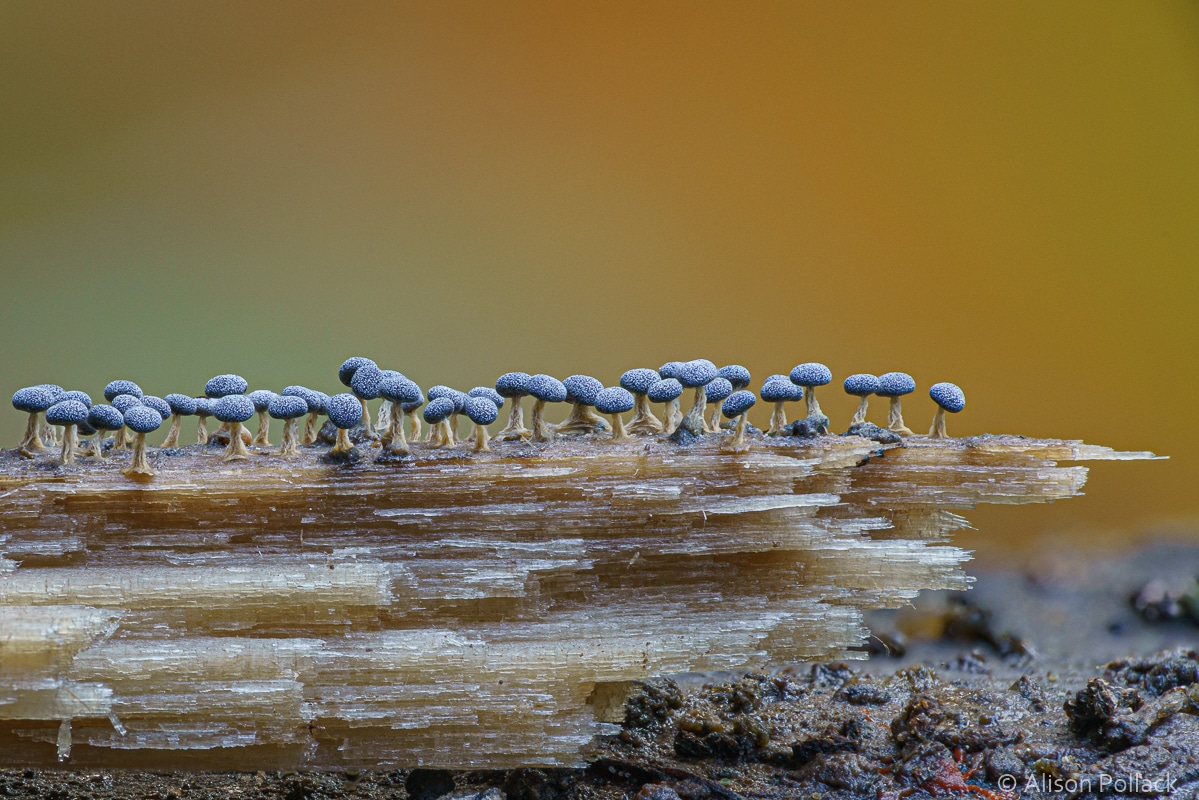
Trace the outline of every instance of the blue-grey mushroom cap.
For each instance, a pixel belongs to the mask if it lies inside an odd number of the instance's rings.
[[[650,386],[646,393],[647,397],[653,402],[658,403],[664,403],[678,398],[682,394],[683,388],[681,383],[676,378],[666,378],[656,382]]]
[[[380,396],[394,404],[405,404],[423,399],[419,388],[412,380],[400,375],[396,377],[387,377],[380,383],[379,390]]]
[[[129,394],[120,394],[111,399],[111,404],[119,411],[123,414],[130,408],[141,405],[141,401],[140,396],[136,396]]]
[[[93,406],[88,413],[88,422],[95,430],[112,431],[121,429],[125,424],[123,414],[112,405],[99,404]]]
[[[358,398],[350,393],[340,393],[330,397],[327,406],[327,412],[329,419],[337,427],[341,429],[350,429],[362,423],[362,407]]]
[[[77,431],[80,437],[85,437],[93,435],[97,433],[97,429],[93,428],[87,419],[77,423]]]
[[[299,396],[289,395],[275,395],[269,400],[267,410],[270,416],[276,419],[283,420],[296,419],[308,414],[308,406],[305,400]]]
[[[187,416],[195,414],[196,410],[196,400],[189,396],[177,393],[168,394],[164,399],[171,408],[172,413],[178,414],[182,416]]]
[[[908,394],[914,391],[916,387],[915,381],[910,375],[900,372],[890,372],[879,376],[879,388],[876,392],[877,395],[887,397],[897,397]]]
[[[510,372],[502,375],[496,380],[495,389],[502,397],[511,398],[519,398],[528,394],[527,385],[531,376],[523,372]]]
[[[213,416],[222,422],[231,423],[240,423],[249,420],[255,413],[254,403],[247,397],[240,394],[233,394],[220,397],[213,406]]]
[[[215,400],[204,397],[199,398],[194,398],[195,402],[195,415],[205,417],[212,415]]]
[[[148,434],[158,429],[161,425],[163,420],[156,410],[148,406],[138,405],[129,408],[123,415],[124,425],[137,433]]]
[[[13,394],[12,405],[19,411],[34,413],[45,411],[55,403],[55,395],[48,389],[42,386],[24,387]]]
[[[745,388],[751,383],[751,375],[748,369],[740,365],[733,364],[722,367],[718,370],[718,376],[727,380],[733,386],[734,390]]]
[[[957,413],[963,410],[965,406],[965,399],[963,391],[955,383],[941,382],[930,387],[929,396],[942,408],[949,413]]]
[[[58,402],[62,397],[65,392],[64,388],[56,384],[51,384],[50,383],[37,385],[41,388],[43,388],[49,391],[54,399],[54,402]]]
[[[385,379],[392,378],[402,378],[406,377],[401,373],[395,370],[387,369],[382,369],[381,371]]]
[[[567,400],[582,405],[590,406],[594,405],[596,396],[604,389],[602,382],[591,376],[577,374],[567,377],[562,382],[567,391]]]
[[[261,389],[250,393],[247,396],[254,405],[256,411],[261,412],[269,411],[269,404],[271,399],[277,396],[273,391]]]
[[[665,363],[659,367],[658,372],[661,379],[678,378],[678,371],[682,369],[685,362],[675,361]]]
[[[143,395],[143,391],[136,383],[126,380],[114,380],[107,384],[104,390],[104,397],[110,404],[115,397],[122,394],[131,395],[139,398]]]
[[[172,411],[169,405],[164,399],[155,396],[144,395],[141,399],[142,404],[152,408],[157,411],[164,420],[171,416]]]
[[[753,392],[746,390],[738,390],[729,395],[723,402],[721,408],[723,415],[730,419],[734,418],[746,412],[756,404],[756,398]]]
[[[686,362],[675,376],[684,387],[691,388],[696,388],[704,386],[717,377],[717,368],[709,361],[701,359]]]
[[[328,404],[321,398],[321,393],[303,386],[293,385],[287,387],[281,392],[282,396],[294,396],[303,399],[307,404],[309,413],[324,413]]]
[[[423,413],[423,417],[427,423],[434,424],[444,421],[454,412],[454,405],[453,400],[448,397],[439,397],[430,400]]]
[[[243,395],[248,387],[248,382],[240,376],[233,374],[222,374],[209,379],[205,386],[205,395],[210,398],[219,398],[229,395]]]
[[[798,365],[792,369],[789,375],[790,381],[798,386],[811,387],[827,385],[832,379],[832,374],[828,367],[823,364],[815,362],[809,362]]]
[[[318,413],[322,413],[327,415],[329,403],[331,399],[329,395],[317,390],[313,390],[314,400]]]
[[[734,390],[731,382],[726,379],[721,377],[717,377],[704,386],[706,400],[714,402],[723,400],[729,396]]]
[[[83,403],[89,410],[93,404],[91,397],[85,392],[77,390],[63,391],[63,393],[59,398],[59,402],[67,400],[74,400]]]
[[[504,397],[490,387],[480,386],[473,388],[467,392],[468,397],[482,397],[494,403],[499,410],[504,404]]]
[[[417,398],[410,402],[404,402],[401,406],[401,410],[405,413],[410,413],[420,408],[426,401],[425,396],[419,385],[416,385],[417,394]]]
[[[880,383],[879,378],[871,374],[862,373],[851,375],[845,379],[843,386],[846,393],[861,397],[868,396],[877,392],[880,387]]]
[[[464,410],[468,418],[474,423],[481,425],[488,425],[494,422],[498,416],[498,407],[490,398],[482,396],[468,396],[465,401]]]
[[[430,401],[438,399],[449,399],[454,405],[454,413],[462,413],[465,405],[465,394],[451,387],[443,385],[433,385],[428,391],[427,396]]]
[[[338,371],[338,376],[341,383],[347,387],[351,386],[353,376],[359,368],[366,365],[377,366],[371,359],[359,356],[355,356],[349,358],[343,362]]]
[[[644,395],[652,384],[661,379],[660,375],[657,371],[646,368],[629,369],[621,375],[619,383],[621,387],[635,394]]]
[[[528,393],[537,399],[546,402],[564,402],[567,397],[567,390],[562,382],[547,374],[536,374],[531,376],[527,384]]]
[[[784,402],[801,400],[803,396],[803,390],[784,376],[768,379],[763,385],[760,391],[761,398],[768,402]]]
[[[355,371],[351,380],[351,391],[362,400],[372,400],[379,397],[379,386],[385,378],[383,371],[373,364],[366,364],[361,366]]]
[[[605,414],[620,414],[631,410],[635,404],[635,399],[632,393],[623,387],[615,386],[606,388],[597,394],[593,405],[598,412]]]
[[[46,421],[51,424],[63,426],[76,425],[86,420],[89,410],[87,406],[76,400],[64,400],[56,403],[46,410]]]

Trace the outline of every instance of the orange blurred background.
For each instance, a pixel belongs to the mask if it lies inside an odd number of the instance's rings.
[[[4,301],[0,390],[49,381],[99,394],[106,380],[128,376],[153,393],[200,392],[207,376],[234,370],[258,388],[303,383],[333,390],[340,360],[361,353],[429,384],[484,385],[504,371],[588,372],[611,384],[623,369],[697,357],[748,365],[757,379],[810,359],[828,363],[838,384],[849,372],[907,370],[920,386],[906,406],[913,429],[929,424],[928,385],[950,379],[965,388],[968,409],[950,420],[950,433],[1007,432],[1072,438],[1171,455],[1171,461],[1096,466],[1085,498],[1047,508],[975,512],[966,543],[992,555],[1042,542],[1056,532],[1120,533],[1173,525],[1187,531],[1198,516],[1199,442],[1190,407],[1199,390],[1199,4],[1087,2],[981,4],[648,4],[10,3],[0,6],[0,257]],[[854,405],[833,385],[821,402],[842,430]],[[0,419],[0,436],[14,444],[24,422],[15,410]]]

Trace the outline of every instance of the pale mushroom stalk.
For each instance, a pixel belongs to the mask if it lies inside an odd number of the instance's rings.
[[[228,445],[221,457],[222,462],[245,459],[249,457],[249,452],[243,439],[242,434],[242,423],[236,421],[228,423],[230,440]]]
[[[540,442],[548,442],[553,440],[554,436],[554,428],[546,421],[544,412],[547,401],[542,399],[538,398],[533,405],[531,422],[532,426],[531,433],[533,441]]]
[[[166,448],[177,446],[182,424],[182,415],[177,412],[173,412],[171,416],[171,423],[167,435],[160,446]]]
[[[628,432],[634,434],[646,434],[650,435],[662,432],[665,425],[653,414],[649,398],[643,393],[636,393],[635,398],[634,414],[627,427]]]
[[[284,421],[284,427],[280,446],[279,455],[285,457],[290,457],[298,454],[297,443],[297,438],[298,420],[294,418]]]
[[[121,471],[127,476],[153,477],[159,473],[150,466],[147,457],[146,446],[144,433],[137,433],[134,443],[131,466]]]
[[[851,425],[857,425],[864,424],[867,418],[869,403],[869,396],[865,395],[859,397],[859,403],[854,415],[851,420]]]

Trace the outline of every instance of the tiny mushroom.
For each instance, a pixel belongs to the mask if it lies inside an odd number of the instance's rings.
[[[635,402],[633,394],[622,386],[607,387],[597,394],[593,403],[597,411],[611,416],[612,424],[612,440],[616,441],[628,438],[621,414],[634,408]]]
[[[544,420],[544,408],[546,403],[553,402],[564,402],[567,398],[567,391],[562,382],[546,374],[538,374],[531,376],[527,384],[528,393],[536,399],[532,411],[532,439],[537,442],[546,442],[552,440],[554,436],[554,429]]]
[[[141,395],[125,394],[120,394],[110,399],[110,403],[119,411],[124,415],[126,411],[130,408],[141,405]],[[116,432],[114,437],[113,450],[122,450],[126,449],[126,428],[123,427]]]
[[[244,395],[248,387],[248,382],[240,376],[233,374],[222,374],[209,379],[205,386],[205,396],[216,401],[227,395]],[[213,437],[220,439],[227,435],[230,429],[230,423],[221,420],[222,424],[213,433]]]
[[[705,432],[718,432],[720,428],[720,417],[722,410],[721,404],[734,390],[730,381],[722,377],[717,377],[705,386],[706,400],[714,404],[710,422],[705,423]]]
[[[351,391],[359,399],[362,409],[362,420],[365,434],[371,438],[375,438],[367,402],[379,398],[379,386],[386,377],[383,370],[372,364],[363,364],[354,371],[351,381]]]
[[[39,416],[55,403],[55,394],[47,388],[42,386],[33,386],[20,389],[12,396],[12,405],[17,410],[29,414],[25,433],[19,445],[22,451],[28,453],[34,450],[42,449],[46,446],[42,440]]]
[[[196,414],[196,400],[186,395],[175,393],[171,393],[164,398],[171,411],[171,425],[161,447],[175,447],[178,443],[178,438],[180,433],[182,417]]]
[[[121,412],[111,405],[99,404],[94,406],[89,410],[87,422],[96,431],[91,450],[92,455],[99,459],[104,459],[103,441],[105,432],[119,430],[125,427],[124,418]]]
[[[685,388],[695,388],[693,404],[680,424],[692,433],[698,435],[703,433],[706,428],[705,416],[707,395],[705,389],[706,385],[717,378],[717,369],[712,362],[704,359],[699,359],[686,362],[678,372],[676,377]]]
[[[378,369],[377,364],[371,359],[360,356],[354,356],[345,360],[338,370],[338,376],[341,383],[353,391],[353,379],[358,370],[367,366]],[[362,423],[368,434],[371,432],[369,413],[364,400],[360,397],[360,403],[362,407],[363,415]],[[358,396],[357,391],[354,396]]]
[[[257,445],[265,445],[269,444],[270,423],[269,408],[270,401],[277,396],[272,390],[257,390],[246,395],[253,404],[258,418],[258,428],[252,444]]]
[[[499,395],[512,401],[508,424],[495,436],[497,440],[523,439],[531,436],[532,432],[524,426],[523,411],[521,400],[528,394],[527,384],[531,376],[523,372],[509,372],[500,376],[495,383],[495,390]]]
[[[591,376],[576,374],[561,381],[567,392],[567,401],[572,403],[572,409],[566,420],[556,426],[556,434],[581,435],[598,433],[607,427],[606,423],[592,410],[597,396],[604,388],[602,382]]]
[[[124,426],[133,431],[136,435],[131,466],[121,471],[130,478],[150,478],[158,473],[147,462],[146,453],[145,435],[159,429],[163,421],[161,415],[151,407],[138,404],[129,407],[123,414],[123,420]]]
[[[484,386],[479,386],[473,388],[467,392],[467,397],[481,397],[489,400],[496,406],[497,410],[502,409],[505,401],[503,396],[490,387]],[[476,440],[478,424],[474,423],[472,417],[472,431],[467,438],[468,443]]]
[[[683,417],[678,396],[670,401],[664,413],[664,429],[667,434],[672,433],[678,427]],[[673,379],[678,380],[680,370],[684,367],[684,362],[673,361],[665,363],[657,370],[661,379]]]
[[[419,387],[411,380],[398,373],[394,376],[386,378],[380,384],[379,391],[384,400],[391,403],[393,410],[389,417],[389,425],[383,433],[383,446],[388,452],[406,455],[411,452],[404,433],[404,419],[401,412],[405,404],[421,400],[422,396]]]
[[[775,403],[766,435],[779,435],[787,424],[787,418],[784,406],[785,402],[796,402],[802,399],[803,389],[790,381],[787,376],[779,375],[772,375],[764,383],[760,391],[761,399],[765,401]]]
[[[681,413],[678,413],[678,399],[681,395],[683,390],[682,384],[674,377],[659,380],[650,385],[646,393],[649,402],[668,404],[664,415],[667,421],[664,426],[664,432],[670,434],[674,432],[675,427],[682,418]]]
[[[88,407],[78,400],[62,400],[46,410],[46,420],[51,424],[64,427],[60,464],[70,465],[75,463],[75,451],[77,444],[76,426],[86,422],[89,411]]]
[[[58,428],[45,420],[43,415],[43,423],[41,435],[45,440],[46,446],[53,447],[58,444],[57,434]],[[61,386],[54,384],[41,384],[40,387],[49,391],[53,397],[51,405],[58,402],[64,398],[65,390]]]
[[[171,408],[168,403],[163,399],[156,396],[144,395],[141,399],[142,404],[152,408],[158,412],[165,422],[172,414]]]
[[[299,397],[305,401],[308,408],[308,414],[303,435],[300,443],[307,445],[315,442],[319,431],[317,420],[319,414],[327,413],[327,396],[320,392],[302,386],[292,385],[285,388],[281,394],[285,396],[294,396]]]
[[[646,368],[636,368],[624,372],[620,379],[620,386],[630,392],[635,398],[634,415],[627,427],[629,433],[640,435],[652,435],[663,431],[663,424],[652,412],[647,392],[652,385],[662,379],[657,371]]]
[[[392,402],[384,397],[383,398],[375,418],[375,432],[382,434],[390,427],[392,417]],[[405,377],[396,370],[386,370],[381,370],[384,380],[397,377]]]
[[[114,380],[107,384],[104,390],[104,398],[111,404],[116,396],[124,394],[133,396],[139,398],[143,395],[143,391],[136,383],[126,380]]]
[[[931,386],[929,391],[930,397],[939,405],[928,435],[932,438],[947,438],[944,412],[957,413],[963,410],[965,406],[965,399],[963,391],[955,383],[941,382]]]
[[[914,391],[916,387],[914,379],[908,374],[901,372],[890,372],[879,376],[879,388],[875,393],[880,396],[890,398],[888,429],[901,435],[912,435],[912,431],[905,426],[902,415],[901,397]]]
[[[401,410],[405,416],[409,419],[412,427],[411,440],[416,441],[420,440],[422,430],[421,415],[418,413],[421,407],[426,401],[425,395],[417,384],[417,398],[410,402],[406,402],[401,405]]]
[[[751,390],[738,390],[729,395],[723,402],[721,409],[724,416],[730,419],[736,419],[736,425],[733,437],[726,445],[727,449],[736,450],[744,449],[745,444],[745,433],[747,422],[747,412],[756,404],[756,398]]]
[[[423,414],[424,420],[430,425],[429,440],[433,447],[444,447],[452,444],[445,433],[445,423],[454,412],[454,402],[449,396],[432,398],[425,407]]]
[[[335,444],[330,453],[336,455],[344,455],[349,453],[354,449],[347,431],[363,423],[363,415],[362,404],[356,396],[350,393],[339,393],[329,398],[327,405],[327,411],[329,419],[337,428],[337,436]]]
[[[486,426],[494,422],[498,418],[499,408],[493,400],[484,396],[468,396],[464,403],[464,410],[467,416],[475,425],[474,446],[475,452],[486,451],[490,450],[488,443],[490,438]]]
[[[213,415],[223,423],[229,425],[229,442],[221,458],[222,461],[240,460],[248,457],[249,453],[242,435],[242,424],[255,415],[254,403],[246,396],[241,394],[227,394],[218,399],[213,408]]]
[[[308,413],[308,406],[303,398],[292,395],[273,395],[268,402],[268,414],[273,418],[284,421],[284,426],[281,444],[278,454],[282,457],[289,457],[297,454],[298,430],[298,419]]]
[[[845,380],[843,384],[846,393],[859,398],[858,407],[851,421],[851,426],[860,425],[866,422],[868,408],[869,396],[877,392],[880,386],[879,380],[875,375],[864,373],[850,375]]]
[[[438,424],[437,429],[430,429],[427,441],[437,441],[439,446],[445,446],[452,445],[458,442],[457,427],[458,415],[464,411],[466,394],[445,385],[433,385],[428,392],[428,400],[446,399],[450,400],[454,407],[449,417]]]
[[[199,397],[194,398],[195,406],[195,414],[198,418],[197,431],[197,445],[207,445],[209,440],[209,433],[207,429],[207,418],[212,415],[214,401],[206,397]]]
[[[789,377],[792,383],[805,389],[805,395],[807,413],[808,417],[822,414],[815,392],[816,387],[826,385],[832,381],[832,374],[828,367],[823,364],[815,362],[809,362],[798,365],[791,370]]]
[[[722,367],[718,370],[718,376],[729,381],[734,390],[744,389],[749,386],[751,379],[751,375],[748,369],[740,365],[733,364]]]

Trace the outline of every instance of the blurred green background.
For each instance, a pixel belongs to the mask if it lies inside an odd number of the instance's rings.
[[[1048,508],[972,514],[982,532],[964,540],[994,554],[1073,530],[1094,539],[1170,524],[1184,529],[1199,516],[1194,399],[1199,388],[1199,3],[1086,2],[845,4],[551,3],[7,3],[0,5],[0,261],[4,303],[0,389],[50,381],[98,394],[109,378],[132,377],[150,393],[199,392],[210,374],[238,371],[257,388],[302,383],[333,390],[340,360],[363,353],[420,381],[470,388],[509,370],[591,373],[612,384],[623,369],[697,357],[747,364],[758,379],[810,359],[828,363],[838,381],[853,371],[908,370],[920,384],[907,416],[918,430],[933,416],[927,386],[942,379],[960,383],[969,401],[950,433],[1007,432],[1066,437],[1169,454],[1172,461],[1096,467],[1086,498]],[[844,426],[854,404],[837,389],[821,398],[835,425]],[[14,411],[0,419],[2,438],[15,444],[24,420]]]

